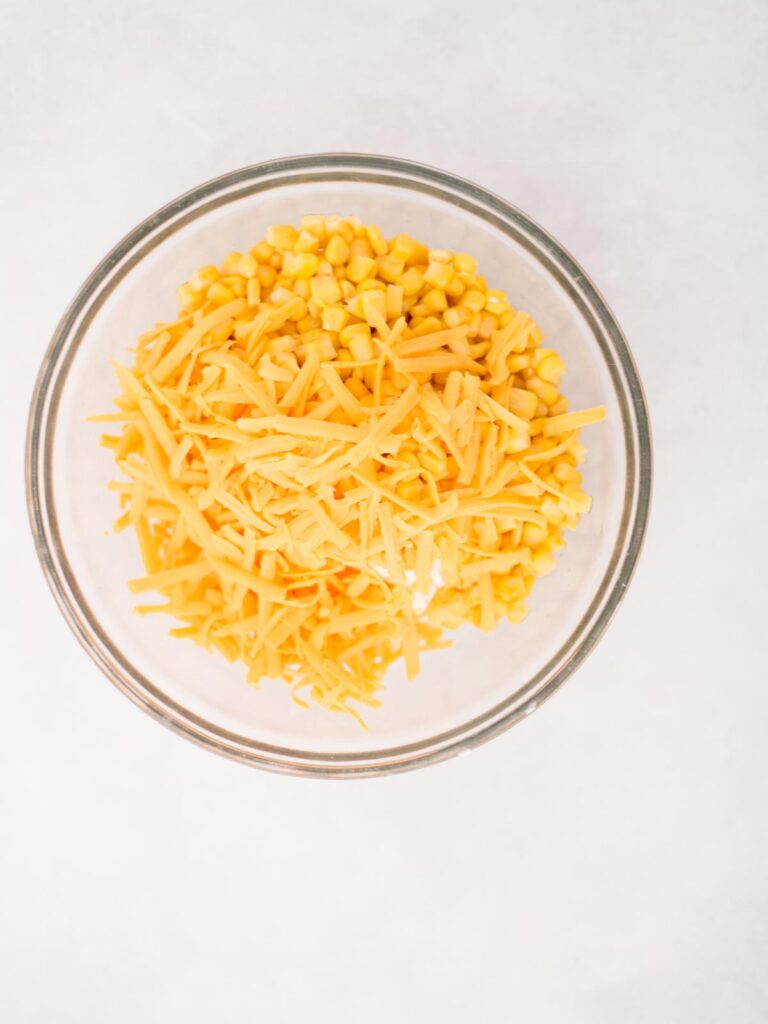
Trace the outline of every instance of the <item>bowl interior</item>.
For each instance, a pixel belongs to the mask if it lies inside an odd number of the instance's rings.
[[[338,180],[280,180],[219,194],[194,206],[136,246],[85,309],[73,331],[68,364],[60,369],[48,468],[48,515],[55,520],[52,543],[63,573],[68,576],[86,631],[97,636],[102,655],[138,694],[149,689],[175,720],[203,720],[214,734],[237,734],[240,745],[288,750],[287,760],[356,762],[398,748],[421,748],[438,735],[467,730],[467,724],[499,717],[505,708],[531,709],[557,672],[562,673],[615,572],[619,550],[626,542],[628,484],[626,402],[599,328],[580,298],[550,261],[546,248],[451,197],[398,180],[360,180],[349,174]],[[404,230],[429,244],[473,253],[491,286],[504,289],[514,305],[531,313],[543,329],[546,343],[561,352],[568,370],[563,387],[573,409],[604,403],[609,419],[583,432],[589,455],[585,470],[585,490],[593,496],[593,509],[569,537],[556,571],[535,586],[528,619],[520,625],[502,624],[491,636],[466,627],[454,634],[454,648],[423,656],[421,677],[409,684],[397,665],[387,675],[382,709],[365,711],[367,733],[349,716],[297,708],[283,682],[264,680],[257,689],[245,684],[245,669],[166,634],[174,622],[163,616],[138,617],[125,582],[144,573],[132,531],[113,536],[109,528],[117,513],[116,496],[105,488],[117,475],[110,452],[97,446],[105,426],[86,423],[87,415],[112,410],[111,398],[116,390],[110,359],[128,361],[136,336],[156,322],[176,316],[175,288],[201,264],[220,261],[230,249],[247,251],[273,223],[295,223],[307,213],[354,215],[380,225],[386,236]]]

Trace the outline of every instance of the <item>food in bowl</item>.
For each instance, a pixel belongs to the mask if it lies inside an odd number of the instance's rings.
[[[529,314],[513,308],[504,292],[489,288],[471,255],[426,246],[403,232],[390,239],[355,218],[310,216],[297,227],[278,224],[248,253],[230,253],[220,266],[203,266],[179,290],[180,316],[141,335],[132,368],[117,365],[119,411],[100,418],[121,421],[121,433],[104,437],[126,479],[111,485],[124,507],[116,528],[134,527],[147,574],[128,583],[133,593],[160,592],[165,603],[138,606],[142,614],[166,612],[183,623],[170,631],[246,665],[249,682],[273,676],[288,681],[294,699],[360,717],[360,706],[377,706],[385,670],[402,657],[409,677],[417,676],[421,652],[449,644],[446,633],[468,623],[489,632],[503,619],[522,622],[534,581],[555,568],[555,554],[591,502],[581,489],[579,429],[604,418],[603,407],[573,412],[558,387],[565,367]]]

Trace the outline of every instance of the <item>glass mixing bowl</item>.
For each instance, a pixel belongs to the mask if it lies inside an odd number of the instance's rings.
[[[651,454],[646,406],[635,367],[619,326],[586,274],[555,240],[520,211],[484,189],[438,170],[396,159],[335,153],[282,159],[226,174],[171,202],[132,231],[97,265],[62,318],[45,356],[32,401],[27,444],[28,505],[37,550],[50,587],[67,621],[92,658],[119,689],[160,721],[207,748],[251,764],[297,774],[352,776],[403,770],[438,761],[495,736],[537,708],[574,672],[599,640],[623,596],[636,563],[647,520],[651,479]],[[125,359],[137,336],[158,320],[175,318],[175,288],[200,265],[219,261],[229,250],[248,250],[272,223],[294,223],[309,213],[354,215],[379,225],[387,236],[404,230],[434,247],[467,251],[476,257],[491,286],[506,290],[513,304],[531,313],[568,366],[564,389],[573,409],[605,404],[608,420],[584,431],[589,452],[584,486],[594,506],[569,537],[556,571],[536,584],[528,618],[520,625],[503,624],[490,635],[466,626],[456,633],[454,647],[423,656],[421,676],[409,683],[398,665],[388,671],[381,709],[367,711],[367,733],[350,716],[296,707],[282,681],[264,680],[257,689],[246,685],[244,668],[168,635],[170,619],[137,616],[125,581],[143,572],[133,531],[107,535],[116,514],[116,497],[106,486],[116,473],[111,453],[97,445],[103,427],[85,422],[88,415],[109,410],[116,388],[110,359]]]

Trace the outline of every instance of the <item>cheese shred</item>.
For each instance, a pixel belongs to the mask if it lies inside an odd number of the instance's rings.
[[[591,506],[578,468],[586,456],[577,432],[606,417],[602,406],[573,412],[557,388],[565,367],[528,314],[513,308],[502,291],[489,291],[471,256],[426,247],[403,233],[387,243],[379,230],[352,218],[311,216],[297,228],[280,224],[246,254],[231,252],[220,267],[204,266],[179,288],[180,314],[175,322],[158,324],[140,338],[132,368],[116,364],[118,412],[92,418],[121,431],[101,438],[127,482],[111,484],[122,509],[114,529],[134,528],[146,574],[127,583],[133,595],[158,592],[164,603],[138,606],[138,613],[164,612],[179,622],[170,632],[246,665],[249,683],[273,676],[287,681],[294,702],[350,714],[364,726],[359,706],[377,707],[385,671],[401,657],[409,679],[418,674],[422,652],[448,646],[443,632],[468,623],[489,632],[503,619],[520,623],[535,579],[551,570],[564,535]]]

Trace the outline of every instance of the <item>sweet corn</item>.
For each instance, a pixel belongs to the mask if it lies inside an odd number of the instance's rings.
[[[331,331],[338,333],[345,327],[349,319],[349,313],[340,306],[330,306],[323,308],[321,315],[321,325],[324,330]]]
[[[325,249],[325,259],[332,265],[337,267],[346,264],[350,256],[350,250],[349,243],[339,234],[335,234],[328,242]]]
[[[376,256],[384,256],[388,251],[388,246],[379,228],[375,225],[369,225],[366,229],[367,237],[373,251]]]
[[[465,253],[456,253],[453,257],[454,266],[458,272],[474,275],[477,269],[477,261],[472,256]]]
[[[290,267],[286,271],[293,276],[303,278],[309,278],[316,274],[319,262],[317,255],[313,253],[304,253],[288,254],[287,252],[286,256],[291,255]]]
[[[320,238],[315,234],[309,231],[302,229],[299,233],[297,238],[293,245],[293,251],[296,253],[316,253],[320,247]]]
[[[253,277],[247,281],[246,300],[249,306],[255,306],[259,304],[261,300],[261,284],[257,277]]]
[[[236,273],[240,261],[243,257],[243,254],[238,252],[230,252],[225,258],[222,265],[222,271],[224,275],[230,275]]]
[[[299,234],[293,226],[289,225],[276,225],[269,228],[267,232],[267,240],[270,245],[277,249],[289,250],[293,248]]]
[[[463,294],[461,304],[474,313],[479,313],[485,308],[485,296],[481,291],[474,289],[470,289]]]
[[[412,267],[398,278],[396,283],[402,287],[405,296],[410,296],[417,295],[423,286],[424,278],[423,274],[416,267]]]
[[[395,319],[402,315],[403,305],[403,296],[404,294],[402,286],[394,284],[388,284],[386,290],[386,315],[388,319]]]
[[[442,312],[447,310],[448,305],[445,292],[438,288],[433,288],[425,294],[423,302],[426,307],[428,312]]]
[[[363,256],[369,258],[373,258],[375,254],[373,249],[367,237],[356,237],[350,244],[350,252],[352,256]]]
[[[325,217],[318,215],[308,215],[302,217],[300,223],[301,232],[309,232],[313,234],[322,241],[325,236]]]
[[[407,234],[401,233],[396,236],[392,241],[390,245],[390,252],[393,257],[407,264],[422,263],[426,263],[428,259],[428,251],[426,247]]]
[[[354,254],[350,257],[347,267],[347,278],[354,283],[359,283],[367,278],[375,275],[377,267],[376,261],[371,257]]]
[[[349,349],[353,357],[357,361],[365,361],[372,360],[374,356],[374,350],[370,335],[365,335],[361,333],[352,336],[349,340]]]
[[[205,292],[209,286],[219,279],[220,275],[219,271],[214,265],[207,265],[197,270],[190,279],[189,283],[194,290],[198,292]]]
[[[203,266],[178,291],[182,319],[169,325],[152,364],[170,403],[157,411],[168,420],[172,436],[162,435],[168,449],[178,444],[186,463],[171,455],[172,479],[189,484],[216,548],[191,564],[195,579],[166,595],[178,606],[184,598],[217,610],[198,631],[200,640],[249,659],[252,640],[227,632],[239,617],[261,615],[260,587],[288,594],[286,620],[277,627],[278,641],[249,665],[250,677],[287,672],[292,681],[312,678],[311,694],[340,691],[334,707],[343,711],[347,695],[371,698],[388,659],[389,636],[366,654],[344,660],[358,638],[332,632],[332,615],[358,609],[356,601],[369,588],[360,568],[386,559],[392,579],[414,571],[423,584],[439,558],[445,580],[423,614],[414,614],[404,589],[392,591],[383,579],[382,621],[395,624],[391,647],[428,647],[445,627],[470,621],[487,631],[502,617],[521,622],[535,579],[553,570],[564,529],[574,527],[589,505],[579,468],[586,452],[576,440],[576,429],[601,417],[596,409],[567,416],[568,402],[557,390],[565,365],[532,322],[518,317],[503,291],[489,289],[472,256],[425,246],[404,232],[387,242],[378,228],[351,217],[313,215],[302,218],[299,228],[278,224],[246,254],[229,252],[221,267]],[[179,542],[164,513],[149,532],[157,541],[157,561],[173,573],[200,554],[191,533]],[[235,510],[252,505],[254,514],[273,526],[288,514],[297,520],[288,563],[260,537],[254,556],[252,527]],[[249,419],[267,416],[279,412],[252,450],[282,446],[281,433],[291,436],[287,454],[243,465],[233,450]],[[131,423],[113,446],[123,455],[143,452],[143,434]],[[149,336],[137,353],[136,374],[154,357]],[[438,507],[457,503],[467,511],[449,525]],[[391,407],[406,411],[383,438]],[[365,620],[380,602],[379,593],[363,604]],[[209,316],[203,337],[186,334]],[[204,426],[192,440],[183,421]],[[307,623],[289,635],[297,610]],[[218,464],[236,469],[220,479]],[[366,620],[360,638],[376,632]],[[347,676],[360,688],[343,690]],[[220,588],[218,562],[227,567]],[[350,444],[356,456],[344,461]]]
[[[340,340],[343,345],[349,347],[351,341],[354,337],[363,336],[370,338],[370,326],[366,323],[357,323],[348,325],[341,329],[340,334]]]
[[[335,277],[313,277],[310,282],[310,291],[313,301],[319,306],[329,306],[339,303],[342,299],[341,287]]]
[[[449,263],[431,260],[424,275],[425,281],[442,289],[449,285],[453,278],[454,272]]]
[[[539,397],[547,406],[551,406],[558,400],[559,394],[555,385],[541,379],[541,378],[533,374],[526,383],[527,389]]]
[[[203,300],[203,295],[194,289],[191,284],[186,283],[177,288],[177,299],[182,310],[189,311],[199,308]]]
[[[207,299],[217,305],[221,305],[233,301],[236,296],[234,292],[227,286],[218,282],[216,282],[207,289],[206,295]]]
[[[504,292],[495,290],[490,290],[486,292],[485,303],[485,309],[489,312],[497,316],[509,310],[509,305]]]
[[[398,279],[403,275],[405,268],[404,262],[395,259],[390,255],[382,255],[377,257],[378,271],[378,277],[384,281],[391,284],[397,283]]]
[[[536,371],[538,376],[543,380],[554,385],[558,385],[565,371],[565,366],[558,354],[552,353],[536,364]]]

